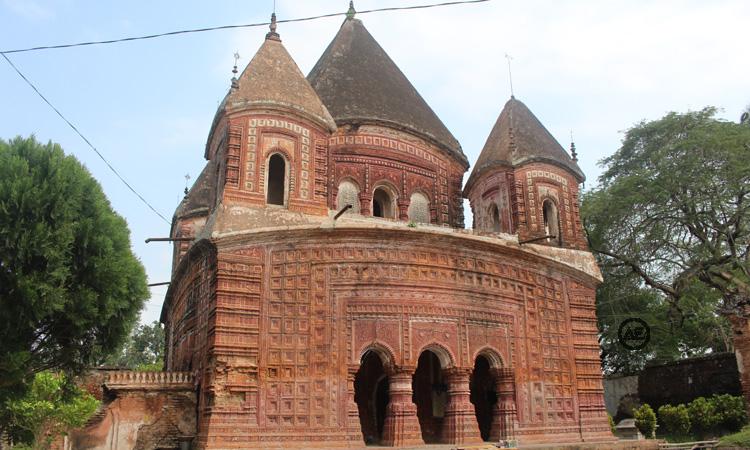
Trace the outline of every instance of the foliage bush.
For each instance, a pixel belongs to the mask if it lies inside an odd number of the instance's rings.
[[[716,413],[715,403],[703,397],[698,397],[687,405],[688,411],[690,416],[694,431],[702,435],[714,430],[719,423],[719,418]]]
[[[741,396],[734,396],[727,394],[713,396],[710,400],[714,406],[715,415],[717,416],[718,426],[729,431],[739,431],[743,425],[747,424],[748,420],[744,398]]]
[[[656,415],[651,407],[647,404],[644,404],[634,411],[635,425],[638,430],[645,436],[648,438],[653,438],[657,422]]]
[[[616,428],[614,420],[612,416],[608,414],[608,420],[611,432],[613,433],[611,434],[615,434],[616,430]]]
[[[687,407],[683,404],[676,405],[678,406],[666,405],[661,406],[658,410],[658,415],[665,432],[677,435],[687,435],[690,431],[691,427],[690,416]]]

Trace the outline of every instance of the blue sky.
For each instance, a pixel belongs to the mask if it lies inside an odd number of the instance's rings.
[[[747,32],[750,10],[748,1],[511,1],[495,0],[481,4],[359,16],[366,26],[462,144],[470,162],[474,162],[510,91],[505,53],[512,54],[515,95],[527,105],[567,149],[572,129],[583,169],[591,186],[600,172],[595,162],[617,150],[623,131],[642,119],[655,119],[670,111],[684,111],[712,105],[722,108],[721,117],[735,121],[750,102],[750,63]],[[202,33],[120,44],[14,54],[8,56],[162,214],[169,218],[182,197],[186,173],[195,178],[205,163],[202,152],[215,109],[229,86],[234,51],[240,52],[240,71],[262,43],[266,28]],[[104,39],[199,27],[267,21],[274,1],[246,1],[116,2],[60,0],[0,0],[0,49]],[[170,228],[118,181],[94,153],[23,82],[4,61],[0,59],[0,138],[34,134],[42,141],[53,140],[80,159],[100,182],[113,206],[129,223],[134,250],[146,267],[150,282],[168,281],[171,268],[171,245],[160,243],[144,244],[145,238],[166,236]],[[278,32],[303,72],[307,74],[337,31],[342,17],[279,26]],[[276,0],[279,20],[347,10],[348,0]],[[145,321],[157,320],[166,287],[155,287],[141,318]],[[432,3],[428,0],[356,0],[357,9]]]

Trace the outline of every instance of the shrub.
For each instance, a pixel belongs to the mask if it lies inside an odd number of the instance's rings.
[[[689,403],[687,407],[694,430],[702,434],[704,434],[716,428],[719,422],[719,419],[716,413],[714,401],[712,402],[703,397],[698,397]]]
[[[734,396],[727,394],[713,396],[710,400],[713,405],[718,426],[730,431],[738,431],[747,423],[748,419],[746,411],[744,398],[740,396]]]
[[[608,418],[610,429],[613,435],[616,431],[616,428],[614,420],[612,416],[608,414]]]
[[[689,413],[687,407],[683,404],[675,406],[669,405],[664,405],[659,408],[658,411],[659,418],[666,432],[677,435],[687,435],[690,431],[691,425]]]
[[[652,408],[648,404],[644,404],[634,411],[635,425],[638,430],[645,436],[648,438],[653,438],[656,427],[656,416]]]

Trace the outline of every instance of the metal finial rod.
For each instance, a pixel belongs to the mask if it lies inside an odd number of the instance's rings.
[[[234,56],[234,64],[233,68],[232,73],[236,75],[238,72],[237,67],[237,63],[240,58],[240,56],[238,52],[235,52],[233,56]]]
[[[512,57],[507,53],[506,52],[505,57],[507,60],[509,76],[509,80],[511,93],[511,97],[514,97],[514,93],[512,77],[511,63]]]
[[[353,19],[356,13],[356,9],[355,11],[353,0],[350,0],[349,4],[349,8],[346,14],[347,19]]]

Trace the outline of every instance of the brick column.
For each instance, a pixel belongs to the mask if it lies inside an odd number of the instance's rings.
[[[732,338],[740,381],[742,393],[746,401],[746,408],[750,415],[750,322],[748,318],[750,312],[748,307],[744,307],[741,315],[730,314],[726,315],[731,325],[733,334]]]
[[[470,401],[470,389],[469,385],[471,370],[467,369],[452,368],[444,371],[444,375],[448,385],[447,402],[442,429],[442,442],[452,444],[477,443],[482,442],[473,404]]]
[[[398,368],[389,376],[389,402],[387,406],[382,441],[384,446],[420,446],[424,445],[418,420],[416,406],[412,400],[412,379],[415,368]]]
[[[359,369],[359,366],[349,366],[347,374],[347,440],[351,442],[357,442],[361,443],[365,441],[362,434],[358,407],[355,401],[355,391],[354,382],[356,374]]]
[[[408,210],[410,202],[410,199],[399,198],[397,202],[398,208],[398,216],[399,220],[406,221],[409,219],[408,214]]]
[[[360,192],[359,196],[360,204],[360,211],[363,216],[368,216],[372,215],[372,209],[371,211],[372,201],[372,195],[367,192]]]
[[[510,440],[515,438],[515,430],[517,427],[517,415],[515,391],[515,376],[513,368],[502,368],[491,370],[495,378],[496,391],[498,399],[493,408],[493,414],[490,435],[490,441],[495,442],[503,440]]]

